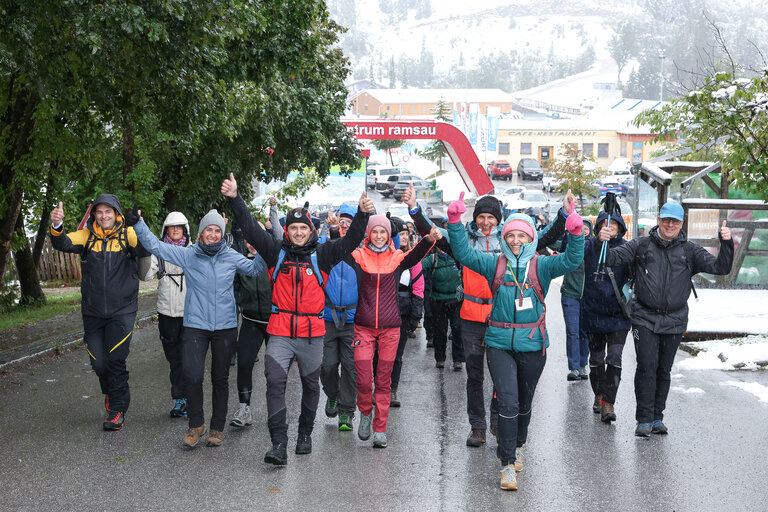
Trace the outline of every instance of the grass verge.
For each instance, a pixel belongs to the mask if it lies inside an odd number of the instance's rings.
[[[54,296],[49,296],[45,305],[21,307],[15,307],[8,310],[0,315],[0,331],[11,328],[22,327],[31,323],[48,319],[58,315],[67,313],[79,310],[81,305],[81,294],[78,292]]]

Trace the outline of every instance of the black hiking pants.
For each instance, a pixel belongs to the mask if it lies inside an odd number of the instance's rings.
[[[102,393],[106,395],[107,409],[125,413],[130,405],[130,393],[128,381],[129,374],[126,365],[126,360],[129,353],[129,348],[136,316],[136,312],[105,318],[83,315],[84,336],[91,365],[94,372],[98,376]]]
[[[655,420],[662,420],[671,381],[670,373],[682,334],[658,334],[645,327],[633,326],[632,332],[636,350],[637,367],[635,376],[636,414],[636,420],[641,423],[649,423]]]

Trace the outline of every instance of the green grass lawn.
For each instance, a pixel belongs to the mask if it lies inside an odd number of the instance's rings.
[[[0,331],[11,328],[24,326],[31,323],[47,319],[62,314],[79,310],[81,305],[81,296],[79,292],[47,297],[47,304],[42,306],[26,307],[14,307],[0,315]]]

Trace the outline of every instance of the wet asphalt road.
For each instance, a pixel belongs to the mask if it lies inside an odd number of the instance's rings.
[[[400,394],[404,406],[390,412],[388,448],[380,451],[357,439],[356,432],[338,433],[335,421],[318,412],[311,455],[293,455],[301,387],[294,367],[287,389],[290,424],[289,465],[281,469],[261,463],[268,444],[262,361],[254,369],[255,426],[242,430],[227,426],[222,447],[187,450],[181,446],[186,420],[171,419],[168,372],[154,325],[136,331],[129,360],[132,402],[123,431],[102,432],[103,400],[83,349],[0,379],[0,433],[2,440],[0,510],[417,510],[622,510],[629,511],[768,510],[768,434],[768,405],[743,391],[723,384],[735,380],[768,384],[767,372],[672,371],[675,376],[666,414],[670,436],[641,439],[634,437],[633,346],[625,349],[625,375],[617,402],[618,422],[605,426],[591,410],[592,395],[588,382],[567,383],[564,338],[557,285],[550,290],[548,325],[553,342],[534,402],[529,440],[524,449],[525,469],[519,475],[519,492],[498,490],[499,468],[492,436],[484,448],[466,448],[465,372],[435,369],[431,349],[426,349],[422,329],[407,347]],[[233,369],[230,381],[230,415],[237,402]],[[206,382],[206,413],[210,414],[210,388]],[[692,356],[679,351],[678,359]],[[704,393],[685,392],[699,387]]]

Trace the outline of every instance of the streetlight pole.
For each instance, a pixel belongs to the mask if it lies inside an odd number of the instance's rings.
[[[660,60],[660,94],[660,101],[663,101],[664,91],[664,77],[663,72],[664,68],[665,50],[660,48],[658,52]]]

